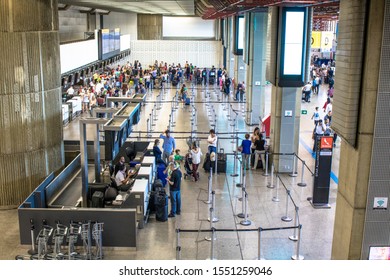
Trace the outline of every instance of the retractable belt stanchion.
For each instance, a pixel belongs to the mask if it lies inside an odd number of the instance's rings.
[[[243,187],[244,191],[243,203],[244,207],[244,220],[239,223],[244,226],[248,226],[251,225],[251,221],[249,220],[248,219],[248,201],[248,192],[247,194],[246,190],[245,186]]]
[[[214,241],[216,239],[214,234],[211,234],[211,238],[210,236],[206,236],[205,239],[207,241]],[[214,209],[211,207],[210,206],[209,213],[210,217],[214,216],[213,215]],[[210,229],[214,229],[213,228],[212,222],[213,223],[212,219],[210,219]]]
[[[269,176],[268,170],[269,160],[269,154],[267,150],[265,153],[265,173],[263,173],[263,176]]]
[[[150,129],[150,119],[147,119],[147,135],[146,136],[148,139],[149,141],[150,136],[151,138]]]
[[[291,259],[296,260],[304,260],[304,256],[303,256],[299,254],[300,252],[300,243],[301,235],[302,225],[300,224],[298,228],[298,239],[296,250],[296,254],[291,257]]]
[[[238,217],[241,218],[245,218],[245,204],[246,188],[245,190],[246,184],[246,180],[245,169],[244,172],[242,188],[242,195],[241,199],[238,199],[242,201],[242,213],[237,214]]]
[[[216,217],[215,216],[215,209],[216,209],[215,205],[216,207],[215,202],[215,191],[212,191],[212,205],[211,207],[213,208],[212,217],[211,215],[208,219],[209,222],[210,220],[211,219],[213,223],[215,223],[219,221],[220,220]]]
[[[280,177],[276,176],[276,194],[272,199],[272,201],[277,202],[281,201],[280,200],[278,195],[279,187],[279,178]]]
[[[236,186],[237,187],[241,188],[243,185],[243,177],[244,169],[243,164],[242,160],[243,162],[243,158],[240,162],[241,166],[240,167],[240,183],[237,183]]]
[[[27,251],[29,255],[33,255],[37,254],[37,252],[35,244],[35,231],[34,233],[35,228],[33,220],[31,218],[30,222],[31,226],[30,230],[31,236],[31,249]]]
[[[300,181],[297,185],[301,187],[304,187],[308,185],[304,182],[304,175],[305,165],[305,161],[302,161],[302,166],[301,179],[301,183]]]
[[[260,226],[258,229],[258,253],[257,260],[266,260],[263,258],[261,258],[261,237],[263,229]]]
[[[181,258],[181,253],[180,238],[180,230],[178,229],[176,229],[176,260],[180,260]]]
[[[234,153],[234,158],[233,173],[229,175],[232,177],[236,177],[240,176],[236,173],[237,167],[237,151],[232,152]]]
[[[212,168],[210,168],[210,173],[208,183],[208,200],[204,202],[207,204],[208,204],[212,203],[212,196],[211,198],[212,194]]]
[[[298,215],[299,209],[300,208],[296,206],[295,209],[295,221],[294,226],[297,227],[298,227],[298,221],[299,213]],[[297,228],[294,228],[294,230],[293,235],[289,236],[289,239],[292,241],[297,241],[298,239],[297,232]]]
[[[288,216],[288,204],[289,200],[290,190],[286,190],[286,209],[285,216],[282,216],[281,219],[282,221],[287,222],[291,222],[292,220],[292,218]],[[280,180],[279,176],[278,179]]]
[[[271,179],[269,183],[268,181],[267,188],[271,188],[271,189],[275,187],[274,182],[274,165],[272,162],[271,169]]]
[[[292,173],[288,175],[291,177],[297,177],[296,166],[296,156],[294,152],[293,156],[293,160]]]

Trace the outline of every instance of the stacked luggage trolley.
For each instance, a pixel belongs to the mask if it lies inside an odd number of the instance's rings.
[[[92,223],[91,221],[80,223],[71,222],[69,226],[57,223],[55,227],[46,224],[46,220],[43,220],[43,225],[35,239],[33,220],[31,223],[31,249],[29,250],[27,255],[18,255],[14,258],[17,260],[88,260],[96,259],[95,260],[103,259],[103,254],[102,237],[104,224],[97,222]]]

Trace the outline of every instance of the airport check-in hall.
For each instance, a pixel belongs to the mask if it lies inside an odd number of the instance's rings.
[[[16,0],[0,2],[0,68],[3,73],[0,86],[0,260],[214,260],[359,260],[390,259],[390,214],[388,205],[390,174],[390,93],[388,48],[390,39],[390,0],[229,1],[211,0],[147,1]]]

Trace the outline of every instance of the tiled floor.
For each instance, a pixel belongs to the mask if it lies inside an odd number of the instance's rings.
[[[233,170],[234,159],[229,155],[228,160],[227,173],[213,176],[213,188],[215,192],[215,214],[220,220],[212,225],[217,229],[226,229],[231,231],[217,232],[214,244],[214,257],[218,259],[256,259],[258,252],[258,228],[268,229],[294,226],[295,213],[291,199],[288,203],[288,209],[286,213],[286,188],[290,190],[294,202],[299,209],[299,221],[302,226],[300,248],[299,254],[310,260],[330,260],[332,242],[336,195],[336,182],[331,179],[330,209],[314,209],[306,199],[312,195],[312,178],[306,171],[304,180],[308,183],[307,187],[296,186],[300,179],[300,168],[298,168],[298,177],[291,177],[286,174],[280,174],[281,182],[278,191],[267,187],[272,178],[263,176],[260,170],[248,170],[246,178],[250,226],[242,226],[237,214],[242,212],[242,202],[238,199],[241,195],[241,189],[236,187],[240,177],[229,176],[239,170]],[[138,247],[136,251],[122,248],[105,248],[105,259],[176,259],[176,228],[194,230],[194,233],[180,233],[181,259],[210,259],[211,249],[211,242],[204,240],[209,234],[198,230],[211,228],[208,221],[209,205],[204,202],[208,199],[207,190],[208,174],[201,169],[200,181],[196,183],[185,179],[182,184],[182,215],[164,222],[157,222],[152,215],[144,229],[138,230]],[[225,137],[230,139],[221,140],[219,144],[227,152],[232,152],[236,147],[236,143],[231,143],[230,133],[222,137],[222,133],[231,131],[231,126],[221,103],[212,103],[218,100],[219,90],[207,89],[211,96],[207,98],[208,103],[196,103],[198,125],[197,132],[208,132],[210,126],[208,112],[213,107],[217,116],[217,129],[221,138]],[[294,234],[294,229],[261,231],[261,258],[277,260],[288,260],[296,254],[297,242],[290,241],[288,237]],[[30,246],[19,246],[17,210],[5,210],[0,212],[0,226],[2,234],[0,238],[0,259],[12,259],[18,254],[24,254]],[[299,155],[313,170],[314,162],[310,149],[312,147],[311,132],[314,124],[310,118],[315,106],[321,107],[326,99],[325,86],[318,96],[313,96],[311,103],[302,103],[302,109],[308,109],[308,115],[301,115],[301,127]],[[188,148],[185,140],[190,134],[190,107],[180,105],[174,113],[175,125],[171,130],[186,132],[179,134],[173,134],[183,155]],[[162,109],[158,111],[158,119],[153,139],[167,127],[171,107],[170,103],[165,103]],[[78,122],[73,122],[64,128],[64,139],[78,139]],[[133,129],[146,131],[146,120],[154,105],[146,104],[142,109],[141,122]],[[337,180],[340,144],[338,142],[333,160],[333,178]],[[195,101],[205,101],[205,88],[194,87]],[[252,132],[254,127],[246,127],[239,113],[238,130]],[[170,89],[165,91],[165,100],[171,100],[176,90]],[[201,140],[201,149],[205,155],[207,147],[206,140]],[[285,222],[280,219],[286,215],[293,218],[293,222]],[[149,99],[155,99],[158,94],[157,90],[150,95]],[[256,231],[239,232],[235,229],[253,229]],[[270,104],[270,91],[268,87],[266,101]],[[232,104],[237,109],[241,109],[240,104]],[[273,202],[273,197],[278,197],[281,201]],[[199,138],[204,136],[198,133]]]

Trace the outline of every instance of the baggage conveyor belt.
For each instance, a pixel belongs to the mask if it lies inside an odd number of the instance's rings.
[[[78,204],[82,196],[82,181],[81,170],[79,170],[70,182],[60,191],[51,204],[50,207],[60,208],[64,206],[67,207],[76,207]],[[88,166],[89,182],[94,181],[94,168],[93,164]]]

